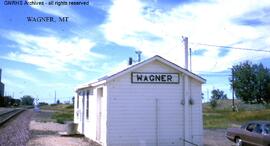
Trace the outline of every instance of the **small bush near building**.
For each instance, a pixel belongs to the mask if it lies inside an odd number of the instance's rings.
[[[53,114],[52,118],[56,120],[57,123],[64,124],[66,120],[67,121],[73,121],[73,113],[61,113],[57,112]]]
[[[49,105],[47,104],[49,103],[43,102],[39,102],[39,106]]]
[[[69,105],[65,108],[68,109],[73,109],[74,107],[74,105]]]
[[[211,99],[210,104],[211,108],[216,108],[217,104],[217,100],[215,99]]]

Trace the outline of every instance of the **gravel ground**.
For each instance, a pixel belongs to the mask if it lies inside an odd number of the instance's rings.
[[[30,137],[30,132],[28,126],[30,122],[31,117],[33,113],[32,110],[28,110],[20,114],[16,117],[12,119],[0,127],[0,146],[25,146]]]
[[[64,124],[53,123],[50,117],[52,113],[51,111],[41,111],[41,112],[33,114],[32,120],[29,125],[31,133],[31,139],[28,141],[27,146],[100,146],[95,143],[81,136],[72,136],[74,137],[68,136],[62,136],[57,132],[62,132],[66,131],[66,125]]]
[[[83,137],[78,136],[76,137],[69,137],[59,136],[58,132],[66,131],[66,125],[52,122],[53,120],[51,119],[52,111],[42,111],[38,113],[34,112],[31,110],[27,110],[16,117],[9,122],[0,127],[0,146],[26,146],[24,145],[31,146],[98,146],[97,144]],[[234,144],[230,141],[226,139],[225,135],[226,129],[204,129],[204,146],[233,146]]]
[[[233,146],[234,144],[234,143],[228,140],[225,136],[226,129],[204,129],[204,146]]]
[[[64,137],[59,135],[58,132],[61,132],[66,130],[66,125],[52,122],[54,120],[51,120],[50,116],[52,115],[52,111],[44,111],[44,110],[39,113],[34,113],[32,117],[32,121],[30,123],[31,136],[31,140],[27,143],[27,146],[64,146],[62,145],[69,146],[98,146],[97,144],[92,142],[85,138],[81,137]],[[233,146],[233,143],[226,139],[225,135],[226,129],[204,129],[204,146]]]

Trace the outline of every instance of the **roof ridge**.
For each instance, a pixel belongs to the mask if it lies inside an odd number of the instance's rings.
[[[91,84],[95,84],[103,81],[107,81],[120,74],[124,73],[129,70],[133,70],[131,69],[134,68],[146,63],[150,61],[150,62],[156,60],[160,61],[171,67],[176,69],[177,70],[181,72],[184,72],[190,76],[204,83],[206,80],[200,76],[174,63],[158,55],[156,55],[147,59],[132,65],[128,66],[125,68],[110,75],[106,75],[99,78],[96,81],[92,82],[89,83],[88,86],[91,86]],[[82,87],[85,88],[85,86]],[[79,86],[78,90],[80,88]]]

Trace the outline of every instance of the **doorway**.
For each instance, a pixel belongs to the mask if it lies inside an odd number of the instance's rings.
[[[101,126],[102,110],[102,102],[103,92],[103,88],[101,87],[102,88],[98,88],[97,91],[97,111],[96,115],[97,113],[96,128],[96,140],[99,141],[100,141],[101,137]]]
[[[85,122],[84,124],[85,116],[84,118],[85,110],[85,92],[83,92],[82,103],[81,117],[80,120],[81,118],[81,128],[82,132],[80,133],[84,134],[84,126]]]

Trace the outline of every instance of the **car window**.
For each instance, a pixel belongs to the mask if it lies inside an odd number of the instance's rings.
[[[255,123],[251,123],[250,125],[249,123],[246,129],[246,130],[251,132],[254,131],[255,127],[256,129],[256,124]]]
[[[245,124],[241,126],[241,129],[245,129],[247,124]]]
[[[262,134],[263,130],[262,129],[262,125],[260,124],[256,124],[256,126],[253,132],[260,134]]]
[[[266,124],[264,128],[265,134],[270,134],[270,124]]]

